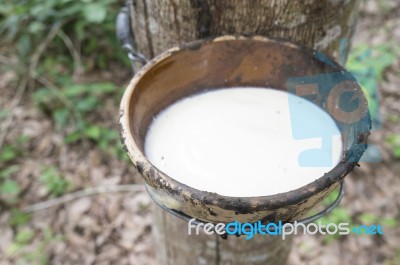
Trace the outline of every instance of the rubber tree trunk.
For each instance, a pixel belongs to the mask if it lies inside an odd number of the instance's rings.
[[[291,248],[292,240],[291,236],[283,240],[278,236],[267,236],[257,235],[248,240],[243,236],[238,237],[234,236],[228,236],[226,240],[217,235],[208,235],[201,233],[198,235],[194,235],[195,229],[192,229],[192,235],[188,235],[188,223],[168,213],[155,204],[153,210],[155,222],[153,232],[155,240],[157,244],[156,250],[157,260],[157,264],[162,265],[246,265],[254,264],[263,265],[281,265],[285,264]]]
[[[140,0],[133,0],[131,10],[132,28],[139,51],[151,58],[172,47],[197,39],[228,34],[259,35],[285,39],[299,43],[311,48],[319,49],[340,63],[344,63],[347,56],[357,17],[359,0],[306,0],[302,1],[278,0]],[[279,237],[260,236],[247,241],[242,237],[237,238],[232,236],[225,240],[216,235],[187,235],[187,223],[162,210],[158,207],[154,207],[154,215],[155,219],[154,234],[157,244],[156,252],[158,264],[163,265],[200,265],[205,264],[228,265],[246,265],[250,264],[277,265],[285,264],[291,247],[291,238],[282,241]]]
[[[306,0],[300,1],[280,0],[151,0],[133,0],[132,17],[132,27],[139,50],[150,58],[170,48],[192,40],[226,34],[260,35],[285,39],[299,43],[312,48],[319,49],[335,58],[337,62],[342,62],[346,57],[357,17],[359,0]],[[341,39],[345,40],[340,48],[339,44]]]

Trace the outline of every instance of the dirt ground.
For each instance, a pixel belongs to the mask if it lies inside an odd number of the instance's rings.
[[[10,247],[15,243],[16,227],[9,224],[13,214],[9,211],[0,212],[0,265],[17,264],[38,264],[41,256],[45,256],[50,264],[123,264],[154,265],[155,245],[151,236],[152,218],[150,208],[151,201],[145,191],[141,190],[136,192],[113,192],[90,196],[86,196],[68,203],[33,213],[32,219],[22,226],[35,232],[33,239],[17,253],[10,255]],[[16,177],[21,187],[21,207],[49,199],[49,195],[39,184],[40,171],[38,166],[57,165],[65,178],[73,184],[74,190],[97,186],[110,186],[115,184],[142,183],[141,178],[131,165],[99,150],[91,145],[66,145],[51,119],[41,111],[32,103],[31,96],[32,91],[26,91],[20,102],[13,110],[13,119],[5,140],[6,144],[15,142],[20,134],[28,135],[30,140],[23,145],[25,155],[18,162],[20,169]],[[398,60],[384,72],[383,79],[379,84],[383,128],[372,133],[371,142],[380,148],[382,161],[378,163],[364,163],[346,178],[346,194],[341,204],[354,220],[363,213],[395,219],[400,222],[400,161],[393,156],[391,147],[386,142],[387,137],[395,132],[400,134],[400,122],[392,117],[400,117],[400,60]],[[395,265],[400,264],[400,223],[393,227],[385,227],[385,236],[344,236],[328,243],[318,236],[296,235],[288,264],[293,265],[307,264],[312,265],[357,265],[378,264]],[[365,43],[369,45],[377,45],[391,41],[400,42],[400,3],[396,1],[388,1],[388,7],[383,12],[374,0],[363,5],[353,44]],[[9,84],[14,75],[8,72],[0,75],[0,106],[5,109],[10,108],[16,92]],[[117,128],[118,105],[111,99],[104,103],[103,109],[99,112],[102,119],[109,127]],[[130,80],[129,71],[121,71],[118,84],[125,84]],[[27,253],[33,253],[40,258],[33,261],[27,261],[21,258]],[[115,73],[99,73],[103,79],[115,80]]]

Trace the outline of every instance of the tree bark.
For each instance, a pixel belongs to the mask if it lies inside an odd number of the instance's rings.
[[[359,0],[306,0],[300,1],[276,0],[150,0],[134,0],[132,10],[132,28],[135,36],[138,49],[149,58],[153,57],[169,48],[197,39],[229,34],[253,35],[253,34],[285,39],[302,44],[308,47],[322,50],[326,54],[332,56],[337,62],[342,63],[347,56],[357,17]],[[347,40],[340,48],[339,44],[341,39]]]
[[[357,17],[359,0],[307,0],[301,1],[275,0],[138,0],[133,0],[131,11],[132,27],[136,44],[140,52],[150,59],[168,49],[193,40],[229,34],[258,35],[284,39],[299,43],[308,47],[320,50],[340,63],[344,63],[348,53]],[[186,222],[164,211],[158,207],[154,207],[155,224],[153,229],[157,244],[156,252],[158,264],[163,265],[194,265],[209,264],[224,265],[233,264],[237,265],[260,264],[268,265],[285,264],[291,247],[291,238],[282,241],[279,237],[258,236],[248,241],[243,236],[238,238],[230,236],[225,240],[216,235],[188,235]],[[340,38],[345,40],[340,46]]]
[[[199,235],[195,235],[195,229],[192,229],[192,235],[188,235],[188,222],[176,217],[154,204],[153,212],[155,223],[153,229],[153,234],[156,244],[157,264],[162,265],[248,265],[252,264],[257,265],[281,265],[285,264],[292,245],[292,235],[282,240],[280,236],[271,236],[255,235],[252,239],[246,240],[245,236],[236,237],[231,235],[224,239],[217,235],[206,235],[203,231]]]

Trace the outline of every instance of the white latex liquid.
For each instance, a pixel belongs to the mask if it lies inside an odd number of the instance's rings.
[[[211,91],[185,98],[171,105],[156,116],[148,130],[145,141],[145,153],[150,162],[166,174],[184,184],[203,191],[215,192],[221,195],[243,197],[270,195],[289,191],[305,185],[321,177],[339,163],[342,147],[339,130],[330,116],[319,107],[302,98],[278,90],[259,88],[232,88]],[[332,145],[320,151],[332,154],[331,166],[320,167],[305,167],[299,165],[299,154],[305,150],[321,148],[322,138],[293,139],[288,96],[292,97],[290,102],[292,110],[301,110],[308,124],[315,124],[332,135]]]

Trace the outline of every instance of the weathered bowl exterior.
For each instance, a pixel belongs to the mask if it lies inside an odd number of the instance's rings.
[[[359,109],[358,113],[338,113],[338,120],[332,115],[341,129],[344,148],[341,163],[315,181],[298,189],[270,196],[248,197],[230,197],[195,189],[177,181],[165,174],[150,163],[144,155],[143,146],[147,129],[154,116],[164,108],[181,98],[211,88],[220,88],[244,86],[271,87],[284,90],[289,90],[287,79],[294,77],[322,75],[326,74],[328,79],[331,73],[346,75],[345,71],[337,64],[309,49],[287,42],[257,36],[247,37],[224,36],[214,39],[197,41],[182,47],[172,49],[160,55],[147,64],[132,80],[127,88],[121,103],[120,124],[123,144],[133,163],[144,179],[150,194],[159,204],[203,221],[214,222],[228,222],[238,220],[242,222],[271,221],[296,221],[327,196],[354,167],[367,147],[367,139],[370,129],[370,120],[367,103],[361,89],[354,80],[344,83],[344,90],[351,90],[358,94]],[[339,105],[339,96],[327,98],[320,96],[318,104],[324,109],[335,112],[334,104]],[[346,124],[346,120],[353,121],[358,119],[353,115],[358,115],[361,119],[359,123]],[[264,171],[269,171],[267,165]]]

